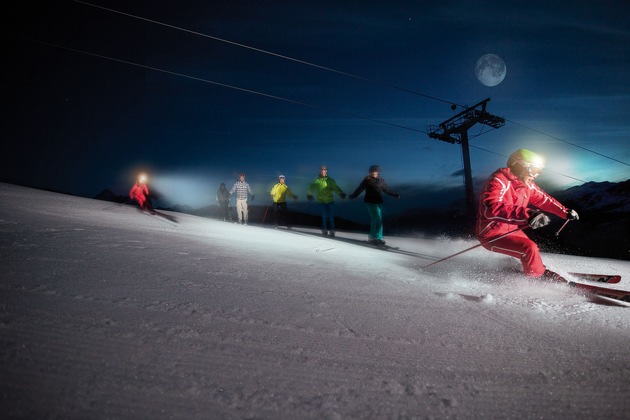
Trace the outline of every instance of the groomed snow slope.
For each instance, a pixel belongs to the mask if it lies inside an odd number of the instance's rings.
[[[382,251],[363,245],[364,234],[338,232],[339,240],[326,239],[305,228],[294,232],[233,224],[181,214],[165,213],[176,220],[141,213],[132,207],[0,184],[0,279],[1,409],[3,418],[319,418],[627,418],[630,407],[630,308],[590,299],[566,287],[529,281],[511,271],[518,263],[479,248],[424,271],[419,267],[475,244],[443,238],[385,238],[401,252]],[[561,272],[574,270],[623,274],[619,288],[630,288],[630,262],[546,254],[547,265]]]

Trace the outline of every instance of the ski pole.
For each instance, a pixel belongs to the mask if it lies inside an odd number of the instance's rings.
[[[268,210],[273,200],[272,198],[268,204],[263,217],[262,223],[264,226],[264,221],[265,221]]]
[[[555,237],[559,237],[559,235],[560,233],[571,220],[572,219],[567,219],[557,232],[555,233]]]
[[[529,226],[528,224],[517,229],[515,229],[495,238],[489,240],[478,244],[464,250],[443,258],[420,268],[424,269],[437,264],[469,251],[476,248],[493,242],[506,237],[516,232],[521,231],[528,228]]]

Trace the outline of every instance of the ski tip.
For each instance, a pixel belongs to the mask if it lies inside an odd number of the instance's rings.
[[[593,274],[589,273],[569,272],[568,274],[576,279],[583,280],[600,283],[615,284],[621,282],[621,275],[611,274]]]

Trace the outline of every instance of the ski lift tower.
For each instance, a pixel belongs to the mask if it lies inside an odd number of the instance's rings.
[[[467,213],[472,221],[475,217],[475,201],[470,159],[469,145],[468,140],[468,130],[477,123],[487,125],[495,129],[502,127],[505,123],[505,119],[491,114],[486,111],[486,106],[490,99],[488,98],[471,107],[468,107],[463,111],[438,125],[438,126],[428,126],[428,134],[430,138],[436,139],[453,144],[461,144],[463,159],[467,209]],[[456,109],[454,104],[451,109]]]

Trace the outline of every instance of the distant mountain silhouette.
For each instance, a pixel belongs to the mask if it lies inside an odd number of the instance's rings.
[[[555,197],[570,207],[579,207],[590,211],[617,212],[630,212],[630,180],[618,183],[604,182],[598,183],[594,182],[590,182],[564,190],[555,194]]]
[[[620,183],[603,182],[599,183],[589,182],[557,193],[553,195],[566,206],[576,210],[580,216],[580,220],[576,222],[570,222],[557,238],[551,238],[547,235],[545,244],[553,249],[558,246],[568,250],[571,254],[630,260],[630,179]]]

